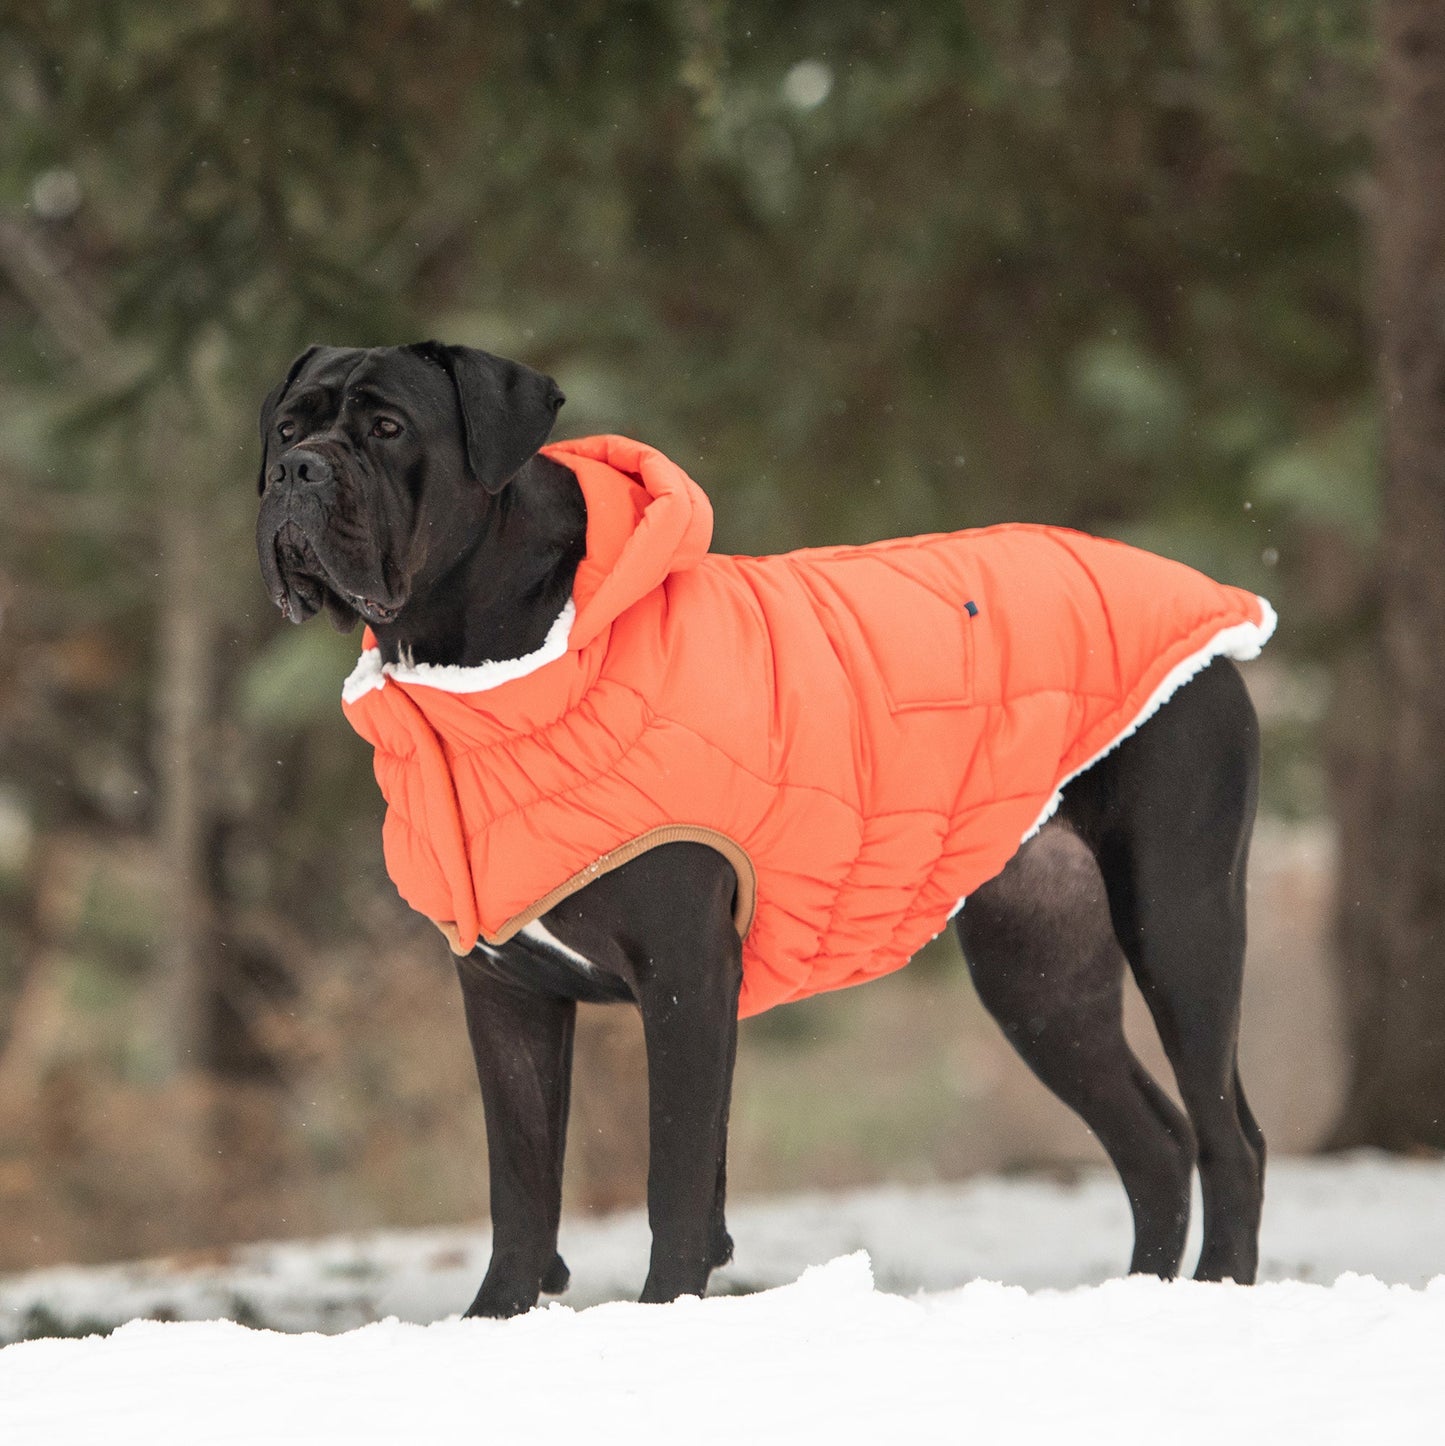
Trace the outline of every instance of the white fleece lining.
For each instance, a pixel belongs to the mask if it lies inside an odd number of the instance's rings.
[[[565,654],[576,611],[573,601],[569,598],[538,649],[519,658],[487,661],[472,667],[432,664],[382,663],[379,649],[366,649],[342,687],[342,701],[349,705],[373,689],[384,687],[388,678],[413,686],[423,686],[454,694],[468,694],[491,690],[507,682],[526,676]]]
[[[1217,657],[1226,656],[1238,661],[1247,661],[1257,657],[1277,626],[1277,616],[1272,606],[1265,598],[1256,596],[1262,612],[1259,624],[1245,622],[1224,628],[1202,648],[1179,663],[1164,677],[1134,719],[1089,760],[1062,780],[1034,823],[1020,839],[1020,847],[1035,835],[1054,814],[1062,801],[1063,791],[1072,780],[1086,771],[1134,733],[1181,688]],[[951,920],[965,905],[966,897],[960,898],[948,916]]]

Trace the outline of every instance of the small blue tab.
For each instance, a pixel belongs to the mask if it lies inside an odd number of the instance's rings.
[[[977,616],[979,609],[975,601],[970,600],[965,603],[966,611],[970,617]]]

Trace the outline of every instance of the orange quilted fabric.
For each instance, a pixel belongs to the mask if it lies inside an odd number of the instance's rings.
[[[374,746],[376,775],[389,805],[383,838],[389,873],[410,905],[453,931],[460,949],[504,941],[559,898],[645,847],[686,836],[712,843],[737,867],[744,970],[740,1015],[893,971],[940,929],[964,897],[998,872],[1052,808],[1063,783],[1113,746],[1213,656],[1254,657],[1274,625],[1268,603],[1164,558],[1066,530],[1020,525],[759,558],[710,555],[711,507],[692,479],[655,449],[607,435],[551,445],[545,453],[575,471],[588,505],[588,546],[569,607],[532,659],[471,669],[382,666],[371,641],[343,696],[348,720]]]

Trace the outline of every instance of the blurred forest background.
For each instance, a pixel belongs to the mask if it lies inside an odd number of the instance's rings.
[[[0,964],[0,1269],[330,1229],[475,1217],[485,1202],[484,1132],[449,955],[385,880],[369,752],[342,723],[336,699],[357,639],[283,625],[260,589],[252,543],[258,402],[294,352],[310,341],[371,345],[436,335],[518,357],[557,376],[568,396],[558,435],[620,430],[664,448],[712,492],[721,550],[760,551],[1031,518],[1078,526],[1151,546],[1272,597],[1284,625],[1250,678],[1268,730],[1244,1071],[1275,1146],[1445,1146],[1445,969],[1433,962],[1445,903],[1440,638],[1442,355],[1445,27],[1430,0],[874,3],[725,0],[304,0],[10,0],[0,5]],[[735,1113],[735,1191],[790,1189],[1092,1158],[1089,1137],[1033,1083],[974,1005],[953,943],[887,982],[769,1015],[745,1028]],[[626,1011],[599,1012],[584,1027],[569,1156],[572,1209],[639,1201],[645,1143],[638,1032]]]

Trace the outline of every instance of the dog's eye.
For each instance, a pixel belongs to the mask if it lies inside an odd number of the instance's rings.
[[[290,421],[283,421],[277,428],[279,438],[283,441],[288,441],[292,439],[296,432],[296,427],[294,423]]]
[[[381,417],[375,421],[371,430],[371,435],[377,437],[385,439],[393,439],[401,433],[402,427],[394,420],[388,417]]]

